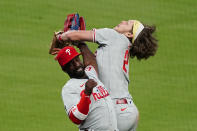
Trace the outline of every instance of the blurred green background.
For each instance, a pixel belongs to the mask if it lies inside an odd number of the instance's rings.
[[[148,24],[153,24],[157,26],[157,31],[156,35],[159,41],[159,48],[156,56],[144,61],[130,60],[130,76],[131,82],[129,86],[130,91],[140,112],[140,118],[138,131],[197,131],[197,80],[197,62],[196,55],[197,45],[196,43],[197,39],[196,35],[197,29],[197,0],[82,0],[11,0],[1,0],[0,3],[0,131],[78,131],[76,125],[72,124],[66,115],[61,98],[61,89],[65,82],[69,79],[67,75],[62,72],[57,62],[53,60],[53,56],[48,55],[49,44],[52,38],[53,32],[63,27],[63,23],[68,13],[78,13],[85,18],[87,25],[87,29],[107,27],[113,27],[123,20],[136,19]],[[96,45],[89,43],[90,48],[95,52]]]

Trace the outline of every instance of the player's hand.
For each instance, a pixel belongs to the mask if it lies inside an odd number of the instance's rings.
[[[64,41],[59,41],[57,38],[57,36],[59,36],[64,33],[61,31],[57,32],[54,32],[50,47],[49,51],[49,55],[50,54],[54,55],[58,53],[56,49],[58,48],[61,49],[65,47],[66,46],[71,45],[71,43]]]
[[[60,35],[64,33],[63,31],[59,31],[54,33],[57,35]]]
[[[92,79],[88,79],[88,80],[85,85],[85,89],[84,93],[87,95],[91,95],[93,88],[97,86],[97,82],[96,82]]]
[[[59,42],[63,43],[62,36],[62,34],[56,34],[56,37]]]
[[[66,32],[61,32],[56,34],[57,41],[58,40],[61,42],[68,41],[68,39],[66,35],[70,32],[68,31]]]

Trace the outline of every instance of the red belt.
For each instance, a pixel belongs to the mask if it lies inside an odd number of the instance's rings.
[[[116,100],[116,104],[128,104],[127,99],[123,98],[122,99],[118,99]]]

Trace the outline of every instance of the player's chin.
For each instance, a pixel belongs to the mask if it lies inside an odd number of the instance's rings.
[[[76,72],[83,72],[85,70],[81,67],[77,69]]]
[[[79,77],[79,78],[84,76],[85,73],[83,69],[84,68],[76,70],[75,74],[77,74],[75,75]]]

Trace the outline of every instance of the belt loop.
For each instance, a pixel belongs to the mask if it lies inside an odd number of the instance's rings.
[[[120,98],[122,99],[117,99],[116,102],[116,104],[128,104],[127,99],[125,98]]]

